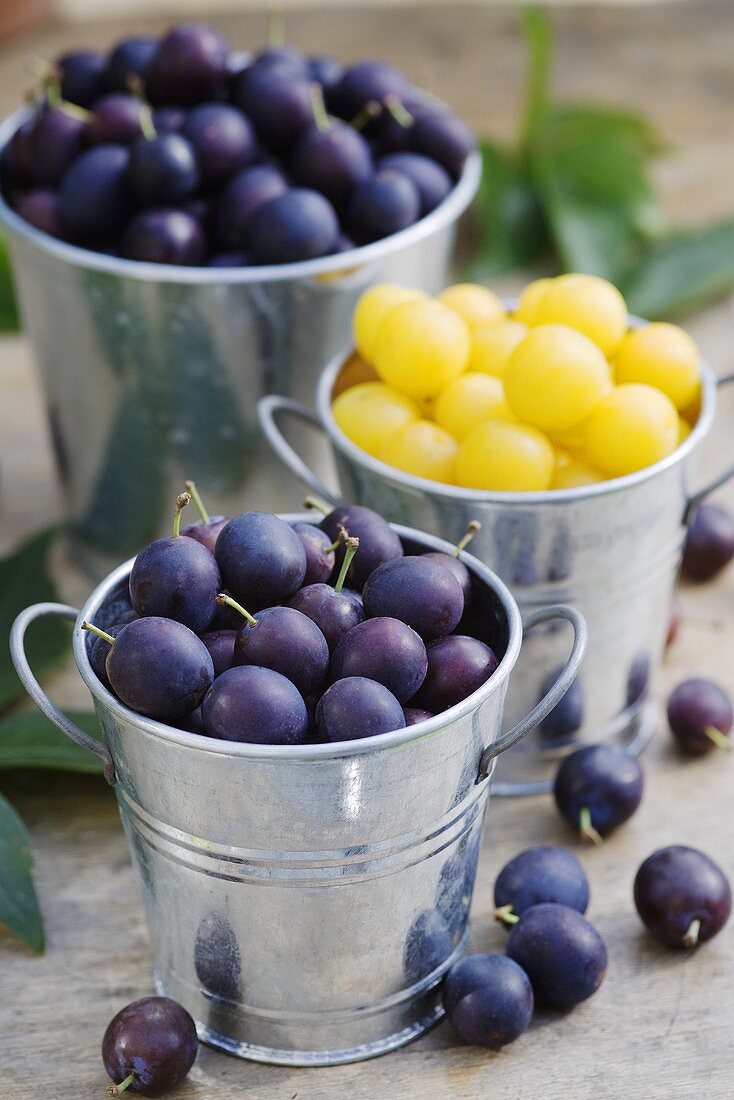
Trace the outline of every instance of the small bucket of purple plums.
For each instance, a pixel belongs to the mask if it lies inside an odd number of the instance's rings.
[[[372,282],[388,280],[437,291],[447,281],[457,221],[476,193],[481,169],[473,135],[463,121],[388,63],[371,60],[345,66],[331,58],[306,56],[292,47],[271,47],[253,55],[233,52],[221,32],[192,22],[160,38],[129,38],[107,53],[69,52],[48,66],[29,105],[0,125],[0,222],[6,230],[24,323],[40,365],[73,543],[98,576],[160,532],[182,476],[194,476],[221,512],[241,507],[245,491],[282,509],[293,504],[280,473],[262,454],[254,414],[255,397],[272,391],[310,399],[322,365],[345,345],[356,299]],[[138,491],[117,493],[121,476]],[[322,453],[306,438],[314,459]]]
[[[561,605],[539,609],[522,620],[516,601],[495,574],[465,551],[477,523],[456,547],[413,529],[394,525],[366,506],[323,507],[310,500],[311,511],[295,517],[252,511],[230,518],[209,516],[193,482],[177,499],[172,534],[155,540],[98,585],[82,610],[50,603],[31,606],[16,619],[10,644],[18,674],[39,708],[71,738],[103,759],[106,778],[113,785],[145,900],[157,990],[186,1008],[204,1040],[244,1057],[282,1064],[322,1065],[368,1058],[407,1043],[441,1018],[441,980],[466,949],[467,923],[494,760],[550,713],[577,676],[586,641],[586,623],[577,611]],[[93,740],[56,709],[35,680],[24,651],[24,633],[32,621],[50,615],[74,620],[74,659],[94,701],[103,736]],[[505,693],[522,645],[523,628],[554,619],[569,620],[575,635],[566,664],[542,701],[508,733],[500,734]],[[182,510],[197,505],[201,521],[181,527]]]

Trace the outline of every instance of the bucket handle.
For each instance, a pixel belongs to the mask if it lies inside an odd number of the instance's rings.
[[[734,463],[732,463],[725,470],[710,481],[706,486],[692,494],[688,498],[683,522],[688,522],[694,510],[704,499],[734,476]],[[717,390],[734,382],[734,372],[717,379]]]
[[[272,450],[293,475],[307,486],[317,495],[333,505],[338,504],[338,499],[333,492],[324,485],[286,439],[277,424],[276,418],[278,414],[284,413],[304,422],[323,433],[324,429],[317,414],[306,405],[291,398],[279,395],[267,395],[258,400],[257,415],[261,430]]]
[[[548,715],[568,691],[577,675],[587,646],[588,630],[584,616],[573,607],[566,605],[549,605],[528,614],[523,621],[523,632],[541,623],[556,619],[564,619],[571,623],[574,634],[572,647],[567,661],[553,685],[533,709],[510,730],[484,750],[480,760],[477,782],[481,782],[489,776],[493,760],[502,753],[519,742]]]
[[[105,778],[111,786],[116,782],[115,766],[109,749],[104,743],[89,735],[73,723],[50,700],[32,672],[26,655],[24,642],[27,629],[36,619],[47,616],[59,617],[74,622],[78,619],[79,611],[72,606],[50,602],[34,604],[22,611],[15,619],[10,634],[10,652],[17,673],[25,689],[38,708],[55,726],[80,747],[101,758]]]

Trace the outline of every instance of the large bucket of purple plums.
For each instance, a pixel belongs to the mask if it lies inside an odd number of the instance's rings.
[[[384,62],[366,61],[345,67],[332,58],[307,57],[289,47],[269,48],[253,56],[233,52],[222,33],[200,24],[183,24],[161,39],[124,39],[107,55],[82,50],[57,59],[32,103],[0,126],[0,221],[7,232],[21,311],[42,374],[49,420],[76,554],[99,575],[159,532],[183,471],[197,479],[219,511],[231,512],[252,498],[282,509],[296,504],[292,489],[260,449],[253,408],[260,393],[279,392],[310,399],[320,367],[349,341],[351,315],[360,293],[373,282],[387,280],[436,290],[447,281],[457,221],[476,191],[481,168],[470,129],[442,103],[416,89],[406,75]],[[315,462],[326,461],[317,439],[304,437]]]
[[[285,516],[254,512],[207,524],[157,540],[99,584],[81,611],[60,604],[35,604],[17,618],[10,643],[19,676],[42,711],[73,739],[103,758],[142,884],[157,987],[189,1009],[204,1040],[247,1058],[293,1065],[321,1065],[369,1058],[408,1042],[439,1020],[441,979],[463,950],[494,760],[552,709],[576,676],[585,646],[586,626],[578,612],[563,606],[542,609],[523,619],[505,584],[480,562],[437,538],[387,522],[370,509],[352,505],[322,515]],[[72,725],[45,696],[28,665],[22,645],[27,625],[46,614],[74,620],[74,659],[94,701],[105,741],[96,741]],[[565,667],[541,703],[508,733],[500,734],[505,693],[522,645],[523,628],[552,619],[570,620],[575,638]]]

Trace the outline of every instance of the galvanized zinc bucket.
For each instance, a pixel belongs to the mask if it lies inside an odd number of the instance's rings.
[[[523,613],[556,602],[570,603],[583,613],[589,627],[589,649],[580,678],[559,708],[533,734],[499,762],[495,794],[530,794],[549,790],[559,757],[586,741],[616,740],[636,754],[647,743],[655,723],[655,709],[648,696],[648,685],[662,657],[671,614],[672,596],[691,507],[733,475],[734,465],[704,488],[693,493],[689,484],[693,463],[714,419],[717,386],[734,380],[730,376],[720,382],[704,364],[702,406],[698,421],[686,441],[664,460],[632,475],[589,486],[553,492],[499,493],[445,486],[392,469],[355,446],[340,430],[331,413],[331,392],[344,362],[339,356],[324,371],[316,394],[317,413],[293,400],[271,396],[261,399],[259,413],[262,430],[276,454],[312,491],[332,502],[337,498],[286,441],[275,420],[284,413],[325,433],[332,447],[342,497],[374,508],[386,517],[458,542],[472,518],[483,524],[472,543],[472,552],[508,584]],[[536,702],[561,661],[565,639],[554,623],[527,638],[506,704],[506,721],[511,725]]]
[[[324,1065],[370,1058],[408,1042],[440,1019],[439,982],[463,949],[492,769],[497,756],[526,733],[562,696],[577,673],[585,645],[585,624],[577,611],[562,607],[540,609],[524,623],[569,620],[575,633],[569,659],[543,703],[505,736],[500,737],[503,704],[510,675],[520,652],[523,628],[518,607],[504,584],[470,555],[462,556],[473,577],[473,600],[502,657],[497,671],[481,689],[446,714],[407,729],[359,741],[289,747],[224,742],[180,731],[129,711],[105,689],[90,668],[84,618],[109,626],[126,605],[130,562],[115,570],[93,593],[81,612],[59,604],[36,604],[18,616],[10,639],[13,658],[22,682],[42,711],[67,735],[102,758],[109,783],[113,784],[133,857],[141,877],[158,989],[180,1001],[192,1013],[202,1038],[233,1053],[260,1061],[297,1065]],[[27,664],[22,642],[29,623],[48,614],[74,620],[74,656],[82,678],[89,689],[106,739],[104,744],[80,732],[47,698]],[[441,540],[396,526],[408,552],[450,548]]]
[[[371,283],[387,280],[437,291],[447,280],[458,218],[474,197],[482,171],[478,152],[468,158],[461,178],[443,203],[415,225],[384,240],[342,254],[299,263],[235,269],[202,268],[134,262],[68,245],[32,228],[0,198],[0,221],[7,234],[20,307],[42,376],[47,410],[76,556],[99,577],[121,556],[136,551],[168,522],[169,504],[185,476],[195,479],[213,511],[229,514],[251,502],[265,499],[273,509],[293,506],[292,488],[262,452],[254,412],[256,398],[265,393],[283,393],[310,399],[323,364],[348,344],[353,310],[360,295]],[[0,125],[0,149],[4,146],[27,112],[20,110]]]

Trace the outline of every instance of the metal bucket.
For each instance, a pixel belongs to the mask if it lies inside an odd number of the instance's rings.
[[[48,415],[76,555],[97,577],[152,538],[168,520],[169,504],[184,478],[195,478],[213,512],[237,513],[250,501],[266,500],[272,509],[292,507],[292,488],[262,453],[254,414],[255,400],[264,393],[283,393],[310,399],[323,364],[349,343],[353,310],[358,298],[371,283],[387,280],[436,291],[447,281],[457,221],[476,193],[482,166],[475,152],[450,196],[432,213],[405,231],[351,252],[300,263],[239,269],[195,268],[127,261],[68,245],[33,229],[0,198],[0,221],[7,233],[20,307],[42,376]],[[0,125],[0,149],[4,146],[27,112],[19,111]],[[320,451],[314,449],[309,460],[318,465]]]
[[[507,684],[520,651],[523,628],[519,609],[506,587],[482,564],[465,554],[473,579],[473,599],[502,656],[498,670],[480,690],[445,714],[407,729],[359,741],[292,747],[231,743],[182,732],[129,711],[100,684],[88,661],[89,636],[79,628],[84,617],[109,626],[127,603],[128,562],[96,588],[82,611],[56,604],[37,604],[19,615],[10,637],[17,672],[38,707],[70,737],[102,758],[109,783],[113,784],[130,847],[142,881],[158,990],[179,1000],[192,1013],[202,1038],[231,1052],[260,1061],[297,1065],[323,1065],[371,1058],[412,1040],[440,1019],[439,983],[463,949],[494,759],[552,708],[575,677],[585,648],[585,624],[576,610],[560,607],[542,609],[526,619],[525,627],[552,619],[570,620],[575,638],[566,666],[540,707],[502,738],[499,734]],[[81,676],[91,693],[107,743],[89,738],[54,707],[32,675],[22,644],[29,623],[47,614],[75,620],[74,655]],[[448,548],[444,541],[396,526],[408,552]]]
[[[472,542],[472,552],[508,584],[523,613],[556,602],[570,603],[583,613],[589,628],[589,649],[580,678],[557,711],[500,763],[494,789],[497,794],[530,794],[549,790],[559,757],[586,741],[616,740],[637,754],[651,737],[656,715],[647,690],[663,654],[688,516],[692,506],[734,474],[734,465],[704,488],[692,494],[687,485],[692,463],[714,420],[717,380],[704,364],[701,415],[687,440],[665,460],[632,475],[586,487],[552,492],[498,493],[445,486],[392,469],[359,449],[339,429],[331,413],[331,392],[344,360],[336,358],[323,373],[316,395],[317,414],[297,402],[272,396],[260,400],[260,425],[273,450],[294,474],[320,496],[334,502],[336,497],[285,440],[275,420],[281,412],[324,431],[331,445],[343,498],[371,506],[386,517],[458,542],[471,519],[481,520],[482,528]],[[507,701],[506,720],[511,725],[536,702],[560,663],[565,640],[555,624],[527,639]]]

